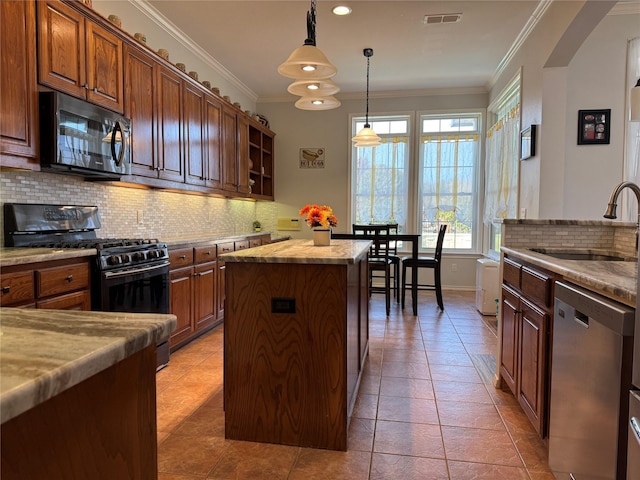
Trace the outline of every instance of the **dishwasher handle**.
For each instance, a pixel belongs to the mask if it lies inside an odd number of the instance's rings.
[[[589,317],[583,313],[579,311],[576,310],[575,313],[574,317],[574,321],[579,325],[583,327],[588,329],[589,327]]]
[[[640,421],[637,417],[633,416],[632,416],[630,420],[630,426],[631,430],[633,433],[636,441],[640,444]]]

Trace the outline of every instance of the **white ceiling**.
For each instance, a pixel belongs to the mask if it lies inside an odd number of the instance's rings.
[[[379,92],[452,88],[489,88],[502,61],[531,23],[539,0],[492,1],[480,0],[454,1],[382,1],[348,0],[340,3],[351,5],[353,12],[350,16],[339,17],[330,12],[339,0],[319,0],[317,6],[316,44],[339,70],[333,79],[341,88],[339,95],[365,91],[366,81],[366,60],[362,51],[366,46],[375,49],[371,61],[370,92]],[[306,39],[306,16],[311,1],[287,0],[276,1],[266,0],[185,0],[181,1],[147,0],[147,3],[227,69],[261,101],[291,96],[285,90],[293,80],[280,76],[276,68]],[[424,25],[423,18],[426,14],[463,13],[459,23]]]

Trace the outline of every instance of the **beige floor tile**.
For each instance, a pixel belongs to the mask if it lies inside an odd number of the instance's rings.
[[[448,463],[450,475],[452,480],[529,480],[529,476],[524,468],[477,463],[450,461]]]
[[[443,425],[506,431],[506,428],[494,405],[492,404],[444,401],[437,400],[437,408],[441,426]]]
[[[442,426],[442,433],[447,459],[467,462],[520,467],[524,467],[519,455],[510,437],[506,431],[498,431],[470,428]]]
[[[393,377],[399,377],[423,379],[429,379],[429,371],[428,362],[426,361],[418,363],[414,362],[407,362],[387,361],[383,362],[382,369],[382,376]]]
[[[301,448],[288,446],[267,444],[254,442],[227,441],[228,445],[221,454],[219,460],[206,478],[221,479],[243,479],[272,480],[287,479],[294,465],[295,460]]]
[[[433,399],[434,397],[432,382],[430,380],[398,377],[382,377],[381,384],[380,395],[389,396],[395,396],[416,398]]]
[[[377,419],[382,420],[417,423],[439,424],[438,413],[435,400],[430,399],[415,398],[403,397],[380,396],[379,402]]]
[[[428,458],[374,453],[372,458],[371,473],[370,480],[377,480],[409,479],[432,480],[449,480],[447,469],[446,461],[441,459]]]
[[[302,449],[290,474],[287,480],[324,480],[328,479],[337,480],[367,480],[369,476],[370,460],[371,456],[370,452],[353,450],[346,452],[342,452],[314,449]]]
[[[376,430],[373,451],[377,453],[384,453],[445,459],[442,437],[439,425],[384,421],[379,420],[376,425]]]
[[[465,383],[434,380],[433,384],[436,400],[440,401],[480,403],[491,404],[493,403],[484,384],[478,383]]]

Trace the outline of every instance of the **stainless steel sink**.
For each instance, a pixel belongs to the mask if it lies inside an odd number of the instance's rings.
[[[531,250],[535,252],[540,253],[556,258],[565,260],[598,261],[636,261],[637,259],[633,257],[613,254],[608,254],[596,253],[588,251],[563,251],[550,249],[532,248]]]

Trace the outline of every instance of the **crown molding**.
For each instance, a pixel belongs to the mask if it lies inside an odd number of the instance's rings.
[[[128,0],[130,4],[152,21],[179,43],[189,50],[197,57],[206,64],[219,75],[233,85],[245,95],[255,102],[258,98],[257,94],[248,87],[227,69],[203,49],[184,32],[158,11],[145,0]]]

